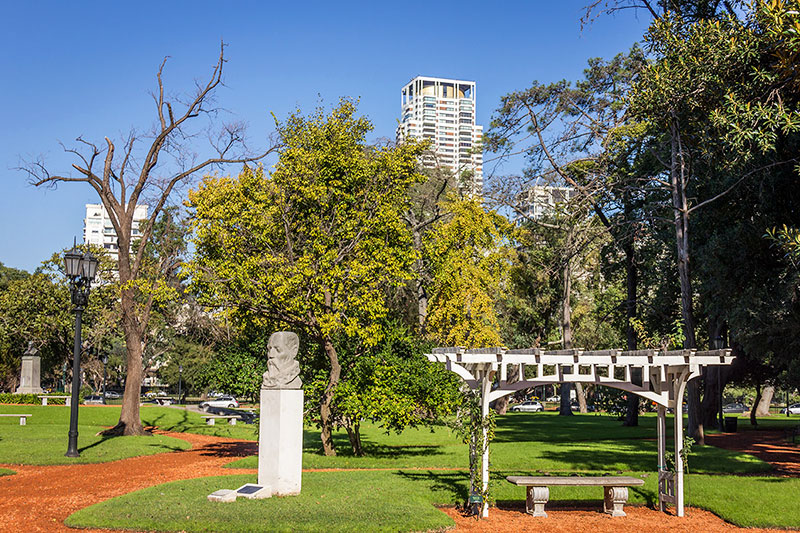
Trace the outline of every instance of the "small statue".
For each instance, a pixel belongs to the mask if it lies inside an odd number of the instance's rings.
[[[268,345],[268,370],[264,373],[262,385],[262,389],[299,389],[303,386],[299,376],[300,370],[299,363],[295,360],[299,347],[299,337],[295,333],[286,331],[272,333]]]
[[[35,346],[35,345],[34,341],[28,341],[28,346],[26,350],[23,354],[23,355],[28,356],[34,356],[38,355],[39,351]]]

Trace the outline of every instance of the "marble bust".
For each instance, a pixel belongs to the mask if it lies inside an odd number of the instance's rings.
[[[263,376],[262,389],[300,389],[302,385],[299,375],[300,367],[296,359],[299,347],[299,339],[296,333],[286,331],[272,333],[268,345],[268,369]]]

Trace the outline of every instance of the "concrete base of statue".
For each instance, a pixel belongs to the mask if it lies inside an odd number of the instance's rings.
[[[303,391],[299,389],[260,389],[260,415],[258,465],[258,484],[266,487],[270,487],[273,495],[298,495],[301,489],[303,438]]]
[[[20,381],[20,385],[15,392],[18,394],[42,394],[43,391],[40,385],[41,367],[40,357],[35,355],[22,356],[22,361]]]

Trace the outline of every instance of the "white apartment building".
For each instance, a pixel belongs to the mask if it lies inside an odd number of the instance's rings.
[[[461,179],[460,186],[473,194],[481,194],[483,185],[482,127],[475,124],[476,100],[475,82],[459,80],[418,76],[401,89],[401,116],[396,135],[398,143],[406,138],[427,139],[433,143],[433,153],[422,158],[426,168],[442,167],[450,169]]]
[[[537,220],[546,215],[551,214],[555,212],[557,204],[563,204],[574,198],[578,194],[576,190],[570,187],[566,187],[543,185],[534,185],[517,196],[517,204],[527,217]]]
[[[106,209],[102,204],[86,204],[86,216],[84,220],[84,244],[92,244],[104,248],[112,259],[118,261],[118,244],[116,232]],[[132,237],[135,239],[139,234],[139,223],[143,220],[147,219],[148,205],[137,205],[135,209],[132,230]]]

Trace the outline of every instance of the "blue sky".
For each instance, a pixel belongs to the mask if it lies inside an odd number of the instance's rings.
[[[416,75],[450,77],[477,81],[477,121],[486,127],[503,94],[528,87],[534,79],[542,82],[578,78],[590,57],[610,57],[639,41],[648,21],[646,15],[628,11],[602,18],[581,32],[579,19],[588,0],[532,0],[497,2],[258,2],[254,1],[194,2],[8,2],[4,7],[4,31],[0,33],[0,64],[5,80],[0,86],[0,261],[6,265],[30,270],[81,235],[85,204],[98,202],[87,184],[61,184],[56,191],[32,187],[18,168],[22,160],[41,158],[52,173],[69,171],[73,160],[61,150],[60,142],[72,147],[77,136],[101,143],[104,136],[119,137],[132,127],[147,129],[156,117],[149,93],[154,87],[156,69],[164,56],[170,56],[165,75],[166,86],[176,92],[190,90],[195,79],[206,79],[218,54],[220,39],[228,43],[225,86],[218,94],[220,104],[238,119],[248,122],[251,145],[264,146],[273,124],[270,113],[282,118],[296,108],[311,112],[320,100],[331,105],[341,96],[360,97],[360,111],[375,123],[374,137],[393,137],[399,113],[399,92],[404,83]]]

